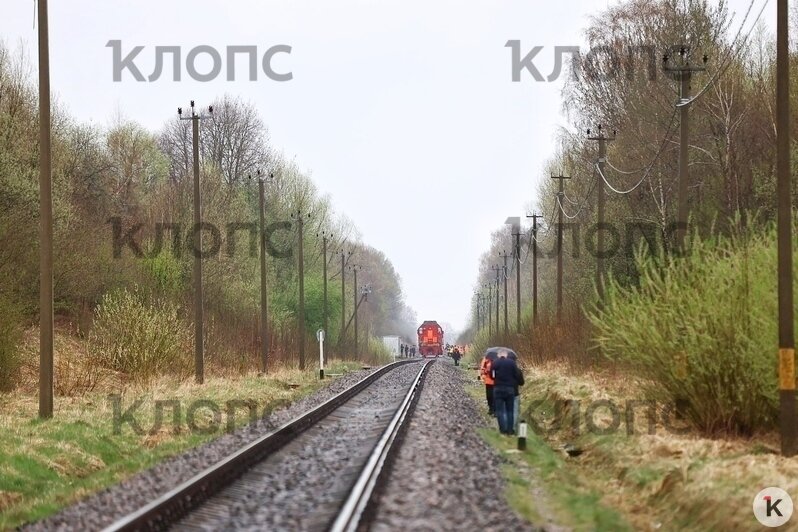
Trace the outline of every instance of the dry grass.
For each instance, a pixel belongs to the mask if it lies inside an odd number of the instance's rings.
[[[675,434],[658,421],[653,435],[647,433],[647,421],[642,407],[635,410],[635,433],[629,436],[623,423],[617,432],[607,435],[589,434],[584,421],[586,405],[591,401],[611,400],[622,409],[628,400],[639,399],[640,383],[608,372],[574,374],[561,364],[550,363],[528,369],[525,404],[537,399],[549,400],[582,399],[580,432],[570,430],[570,419],[566,420],[562,429],[548,436],[547,441],[556,449],[568,443],[584,448],[584,455],[567,460],[592,489],[603,494],[602,501],[609,506],[619,509],[634,528],[641,530],[750,530],[754,524],[751,508],[752,499],[761,488],[777,486],[798,495],[798,461],[777,455],[778,442],[776,434],[761,434],[751,438],[708,439],[689,429],[685,434]],[[607,409],[596,410],[595,422],[599,428],[611,425],[611,415]],[[554,421],[553,412],[549,410],[547,420]]]
[[[73,397],[96,391],[111,391],[121,389],[125,382],[124,375],[101,367],[93,362],[86,347],[85,342],[77,336],[66,326],[59,326],[54,339],[54,386],[56,395]],[[36,326],[26,329],[19,347],[23,362],[18,389],[22,393],[37,394],[39,373],[39,330]]]
[[[203,386],[173,377],[157,378],[148,385],[131,383],[112,378],[98,380],[90,392],[80,385],[80,379],[69,380],[80,393],[71,395],[57,394],[54,407],[54,419],[46,421],[37,420],[37,397],[29,383],[13,393],[0,394],[0,486],[0,530],[44,517],[85,496],[117,482],[168,457],[221,435],[227,430],[227,401],[248,401],[256,405],[258,416],[307,394],[321,386],[314,370],[277,369],[263,377],[254,372],[229,378],[210,375]],[[189,429],[186,418],[187,406],[198,400],[212,401],[222,412],[221,422],[213,432],[202,434]],[[114,408],[108,394],[119,394],[123,413],[137,400],[143,401],[135,414],[144,432],[137,433],[126,423],[119,430],[114,429]],[[172,408],[164,408],[164,423],[155,431],[155,414],[157,401],[176,401],[181,404],[181,417],[177,426],[172,425]],[[80,342],[63,338],[57,345],[57,356],[63,360],[77,360],[80,364]],[[194,418],[198,427],[214,426],[211,411],[200,409]],[[248,411],[237,409],[234,419],[235,427],[249,422]],[[339,373],[359,367],[359,363],[338,363],[329,370]],[[76,375],[71,364],[67,373],[57,373],[56,378],[72,379]]]

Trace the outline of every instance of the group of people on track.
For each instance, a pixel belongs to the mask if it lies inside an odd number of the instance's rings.
[[[400,344],[400,356],[405,357],[416,357],[416,348],[417,347],[405,344]]]
[[[517,355],[512,349],[501,347],[487,348],[480,365],[479,374],[481,379],[485,386],[489,415],[497,417],[500,432],[505,435],[516,435],[518,429],[520,406],[520,393],[519,388],[524,385],[524,375],[517,363]]]

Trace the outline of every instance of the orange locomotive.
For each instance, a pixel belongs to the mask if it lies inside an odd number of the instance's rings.
[[[444,331],[436,321],[425,321],[418,329],[418,336],[419,354],[424,357],[431,356],[439,357],[443,355],[443,349]]]

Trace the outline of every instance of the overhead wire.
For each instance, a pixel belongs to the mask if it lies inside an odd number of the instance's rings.
[[[726,55],[715,73],[701,90],[694,96],[682,102],[677,103],[676,108],[678,109],[690,105],[707,91],[728,69],[731,64],[731,59],[737,42],[754,5],[757,0],[751,0],[745,16],[736,35],[732,42]],[[770,0],[765,1],[757,16],[742,42],[737,48],[736,52],[745,45],[753,32]]]
[[[574,215],[570,215],[565,211],[561,201],[560,200],[559,194],[556,199],[556,203],[562,213],[565,217],[569,219],[573,219],[577,218],[592,195],[592,193],[595,188],[596,181],[594,180],[591,184],[591,186],[587,193],[585,197],[579,206],[576,213]]]
[[[706,92],[709,88],[719,77],[725,73],[731,63],[732,52],[739,40],[741,34],[755,4],[756,0],[752,0],[741,23],[739,28],[726,55],[721,62],[720,66],[708,83],[694,96],[686,101],[677,103],[671,117],[665,137],[657,153],[650,164],[645,167],[635,171],[625,171],[618,168],[609,161],[607,161],[607,166],[619,173],[626,175],[633,175],[645,170],[643,177],[632,187],[626,190],[620,190],[614,187],[609,181],[604,173],[597,167],[602,179],[605,183],[613,192],[624,195],[632,192],[641,186],[649,175],[654,165],[661,155],[671,136],[673,126],[678,109],[690,104]],[[763,5],[751,28],[748,32],[739,47],[744,46],[762,15],[770,0],[765,0]]]
[[[606,186],[613,192],[623,195],[629,194],[637,189],[645,182],[654,166],[661,156],[674,131],[673,127],[678,109],[692,103],[706,92],[728,69],[731,64],[732,53],[736,46],[738,50],[746,44],[770,0],[765,1],[750,29],[738,46],[738,42],[747,21],[755,4],[756,0],[752,0],[727,53],[716,72],[702,89],[694,96],[687,100],[676,104],[663,140],[656,154],[648,165],[636,171],[625,171],[616,167],[607,159],[606,165],[616,172],[626,175],[633,175],[642,171],[644,173],[640,180],[632,187],[624,190],[618,189],[609,181],[599,165],[594,163],[595,169]],[[515,264],[522,265],[528,260],[533,241],[539,244],[538,235],[547,234],[553,226],[554,215],[558,208],[567,219],[574,219],[579,216],[595,188],[595,180],[582,202],[576,201],[563,192],[557,195],[548,220],[543,229],[538,229],[537,233],[530,231],[524,259],[516,258],[514,252],[510,268],[504,268],[504,278],[507,279],[514,270]],[[573,205],[578,205],[576,213],[572,215],[566,212],[562,203],[561,198]]]

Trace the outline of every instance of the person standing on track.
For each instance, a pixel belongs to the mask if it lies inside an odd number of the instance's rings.
[[[485,387],[489,415],[494,416],[495,414],[494,401],[494,380],[492,375],[491,366],[496,359],[496,355],[495,351],[488,350],[483,357],[480,367],[480,375]]]
[[[455,366],[459,366],[459,362],[461,358],[461,354],[458,347],[456,346],[455,346],[452,351],[452,355],[451,355],[454,361],[455,365]]]
[[[494,380],[494,405],[499,426],[500,432],[506,435],[515,435],[514,407],[516,388],[523,385],[523,376],[519,371],[516,362],[508,357],[510,351],[502,348],[498,353],[498,360],[492,364],[491,370]]]

